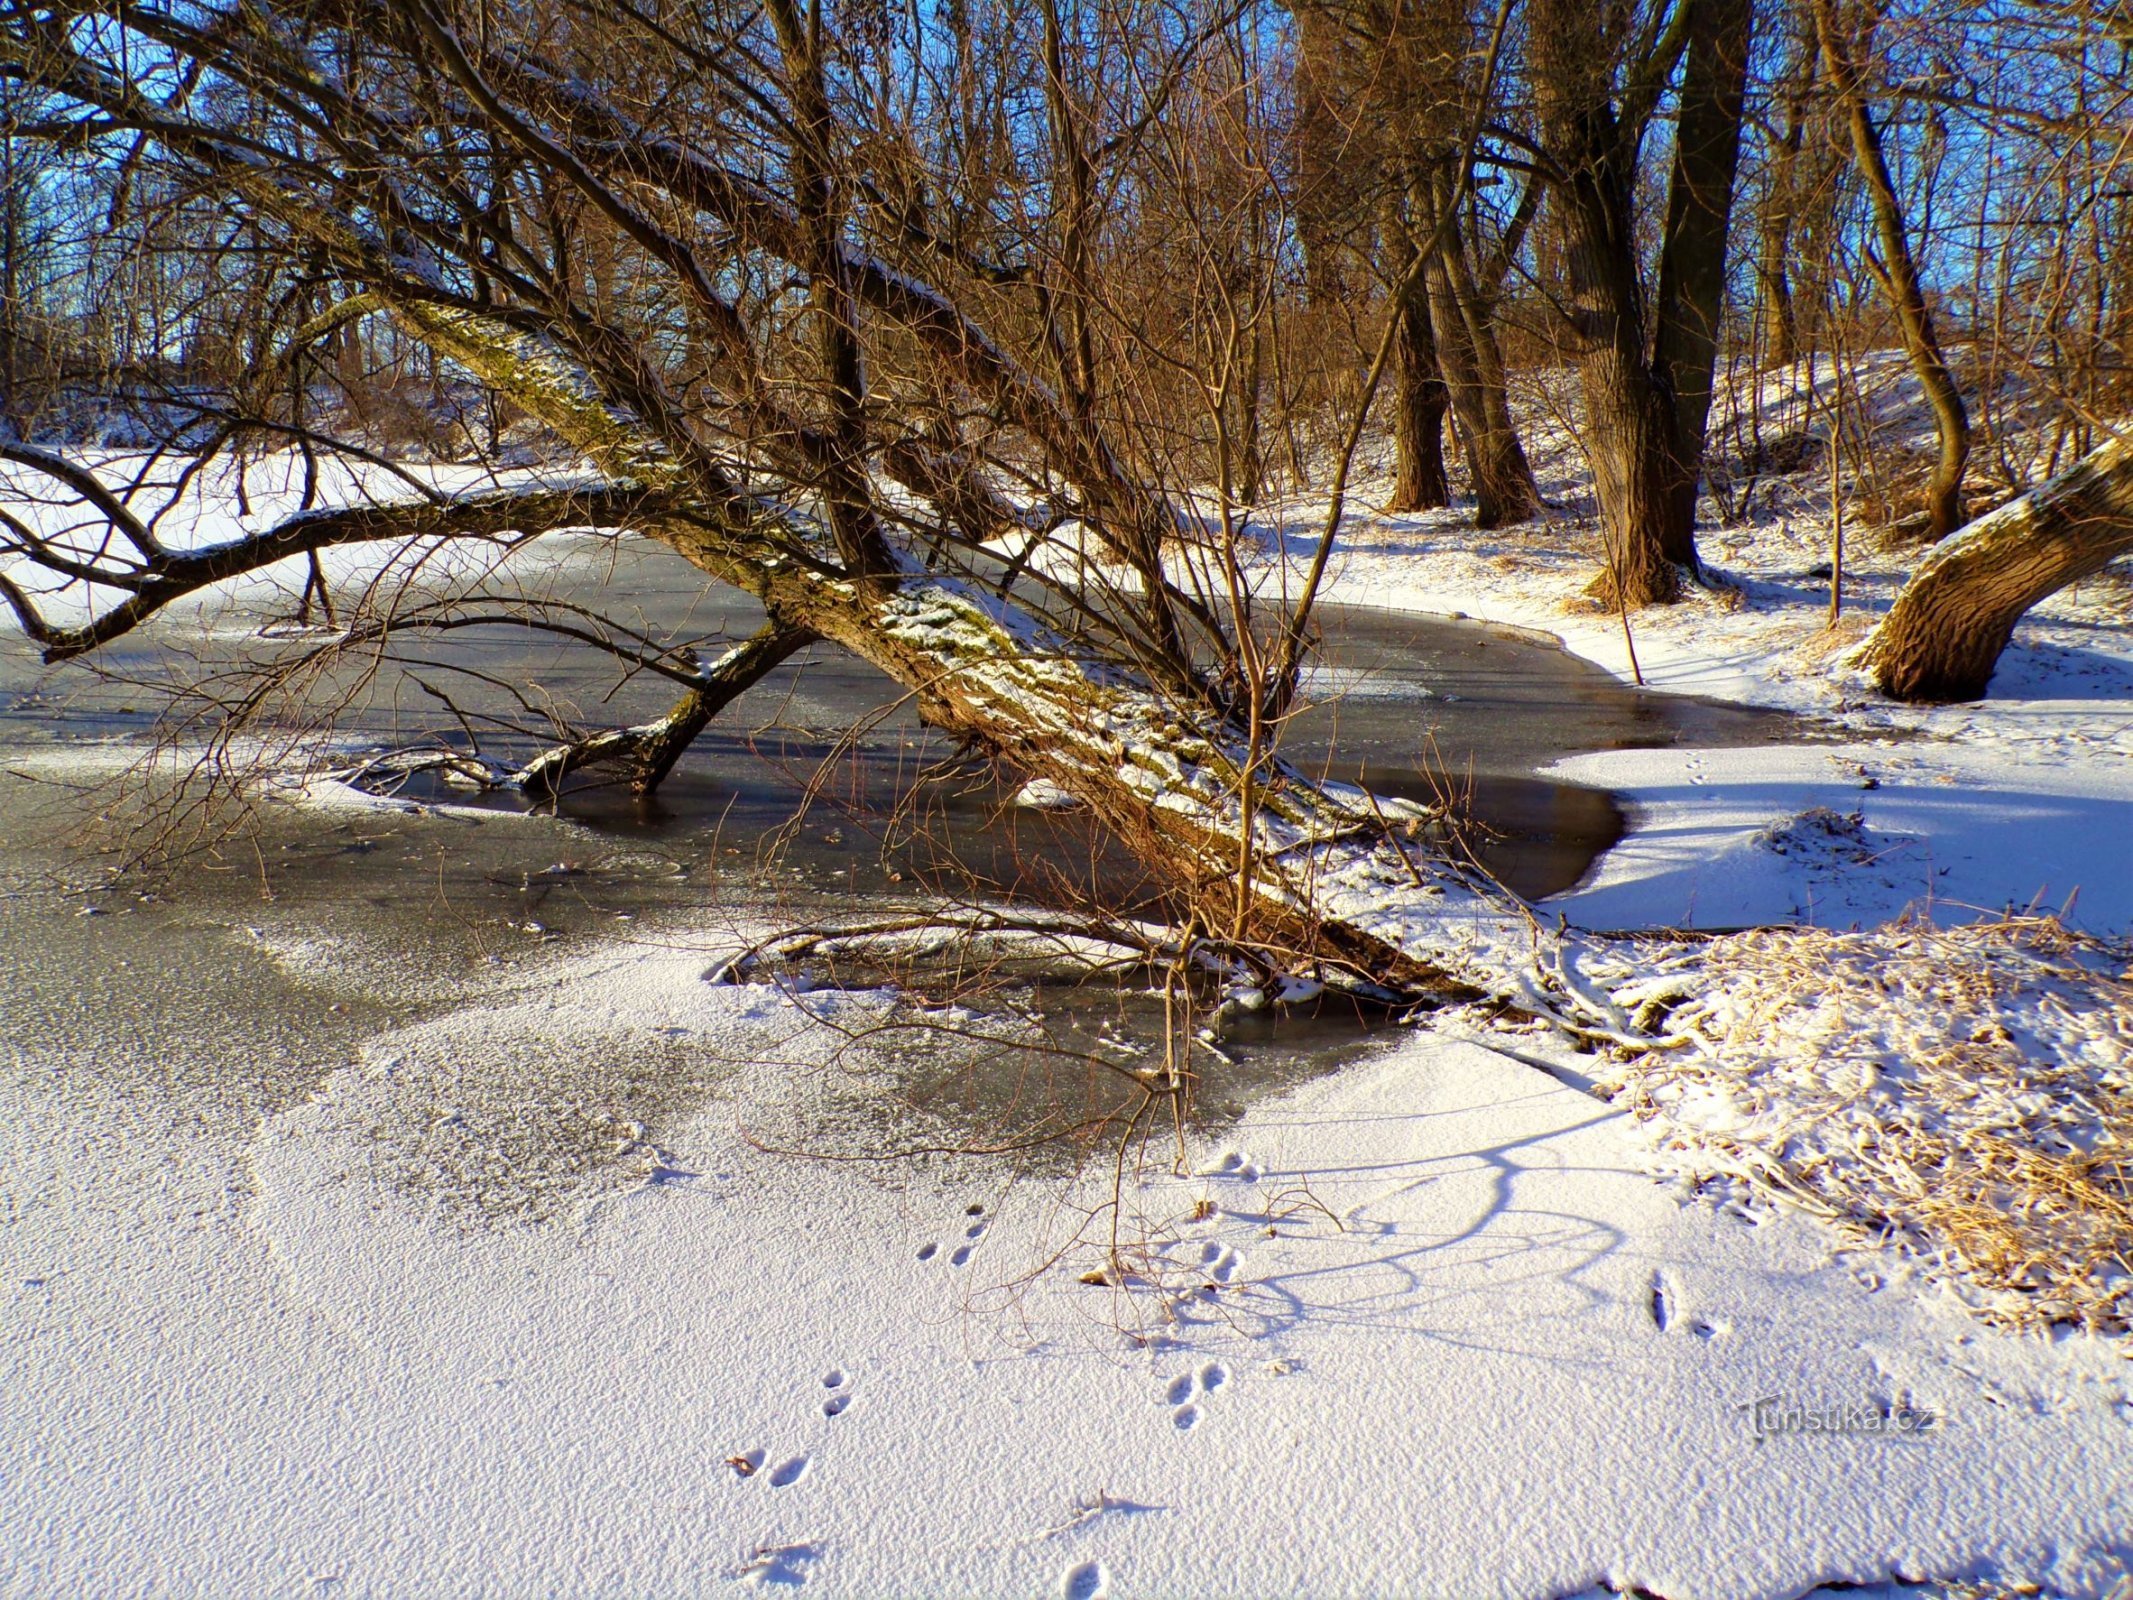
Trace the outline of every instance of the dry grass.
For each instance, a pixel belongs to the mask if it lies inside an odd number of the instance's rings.
[[[1674,1049],[1641,1057],[1624,1068],[1627,1102],[1652,1125],[1670,1166],[1702,1180],[1742,1184],[1817,1210],[1856,1234],[1908,1245],[1994,1319],[2019,1325],[2070,1324],[2121,1332],[2133,1323],[2133,981],[2128,948],[2074,933],[2053,917],[2024,916],[1948,930],[1911,920],[1869,934],[1765,929],[1715,941],[1701,950],[1693,998],[1667,1021]]]

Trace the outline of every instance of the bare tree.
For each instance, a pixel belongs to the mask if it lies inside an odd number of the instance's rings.
[[[1096,227],[1143,192],[1146,140],[1224,15],[1186,15],[1169,35],[1095,45],[1049,4],[1036,17],[1049,125],[1022,262],[990,259],[958,246],[909,179],[910,142],[872,118],[885,38],[785,4],[680,22],[610,0],[584,28],[567,17],[460,12],[437,0],[170,8],[121,0],[9,0],[0,10],[0,64],[63,102],[61,138],[141,145],[163,169],[232,214],[290,263],[315,263],[341,291],[329,325],[377,324],[537,423],[596,477],[311,511],[200,550],[171,545],[131,498],[55,453],[11,446],[12,459],[77,496],[100,530],[51,536],[15,518],[1,525],[18,562],[106,598],[86,622],[56,621],[19,581],[0,590],[49,660],[91,652],[204,588],[339,544],[487,538],[508,549],[553,528],[593,526],[652,538],[762,603],[775,630],[722,663],[654,662],[694,695],[630,749],[653,772],[678,733],[806,635],[854,653],[906,688],[927,720],[1029,775],[1057,782],[1179,891],[1204,934],[1263,961],[1317,963],[1386,992],[1508,988],[1531,942],[1520,914],[1399,817],[1281,762],[1272,738],[1295,689],[1311,594],[1262,652],[1243,595],[1237,558],[1142,470],[1162,452],[1132,430],[1132,376],[1107,353],[1144,286],[1107,279]],[[1205,551],[1213,586],[1173,575],[1170,547]],[[290,333],[278,359],[325,337],[317,318]],[[1034,521],[1005,489],[1029,485],[1048,509]],[[1385,914],[1427,891],[1432,916]],[[1079,86],[1093,70],[1119,87],[1100,99]]]
[[[1912,246],[1909,227],[1852,40],[1841,23],[1834,0],[1811,0],[1824,73],[1847,121],[1854,159],[1872,208],[1880,249],[1869,253],[1869,265],[1896,312],[1905,348],[1934,415],[1940,452],[1927,490],[1927,511],[1932,537],[1943,538],[1963,523],[1962,484],[1970,448],[1970,422],[1962,398],[1942,351]],[[1870,41],[1875,20],[1870,8],[1865,36]]]
[[[1562,258],[1565,319],[1581,375],[1591,456],[1608,550],[1607,594],[1627,606],[1675,599],[1682,574],[1700,571],[1694,535],[1694,509],[1724,291],[1726,257],[1753,13],[1749,0],[1690,0],[1619,12],[1566,0],[1540,0],[1530,13],[1531,66],[1541,137],[1537,156],[1552,185],[1551,209]],[[1677,131],[1655,285],[1646,284],[1637,210],[1641,150],[1678,66],[1681,70]]]
[[[1410,510],[1446,503],[1441,434],[1447,410],[1454,422],[1475,500],[1477,525],[1486,530],[1526,520],[1543,502],[1512,415],[1498,316],[1504,283],[1519,255],[1541,199],[1538,185],[1525,182],[1515,203],[1498,214],[1482,203],[1482,187],[1472,181],[1478,121],[1501,113],[1500,42],[1509,8],[1475,6],[1460,0],[1369,0],[1345,5],[1322,2],[1313,36],[1337,20],[1345,50],[1313,68],[1319,78],[1343,83],[1351,166],[1379,195],[1378,276],[1390,289],[1387,314],[1394,319],[1396,480],[1393,509]]]

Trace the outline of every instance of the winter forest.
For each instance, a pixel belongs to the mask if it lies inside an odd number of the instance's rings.
[[[2120,0],[316,0],[0,0],[0,1252],[6,1593],[595,1594],[805,1587],[846,1595],[2002,1596],[2133,1593],[2133,1385],[2133,12]]]

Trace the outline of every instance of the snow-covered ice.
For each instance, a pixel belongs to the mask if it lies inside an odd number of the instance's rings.
[[[597,949],[569,947],[416,1022],[367,1021],[334,1058],[304,1060],[226,1117],[202,1109],[193,1062],[83,1063],[62,1039],[10,1038],[0,1200],[0,1592],[232,1594],[716,1593],[752,1587],[857,1595],[1459,1594],[1543,1599],[1638,1589],[1675,1600],[1784,1600],[1823,1585],[1968,1580],[1979,1591],[2122,1597],[2133,1583],[2133,1391],[2123,1338],[1997,1329],[1909,1259],[1790,1212],[1712,1204],[1654,1180],[1651,1136],[1587,1089],[1596,1063],[1541,1033],[1418,1031],[1369,1060],[1259,1104],[1172,1175],[1160,1139],[1124,1188],[1119,1226],[1135,1281],[1112,1282],[1108,1168],[1062,1179],[971,1156],[879,1165],[774,1154],[799,1105],[836,1071],[830,1035],[771,987],[704,984],[707,933],[645,922]],[[1831,663],[1894,593],[1902,558],[1857,550],[1845,633],[1824,637],[1813,494],[1801,487],[1704,542],[1734,590],[1633,620],[1638,669],[1652,686],[1792,708],[1819,719],[1827,739],[1773,749],[1612,751],[1559,762],[1549,775],[1621,792],[1632,830],[1588,881],[1546,906],[1586,929],[1791,923],[1869,930],[1908,908],[1945,923],[2032,906],[2108,935],[2133,930],[2133,648],[2126,574],[2111,570],[2025,620],[1985,702],[1930,710],[1888,706]],[[1360,517],[1345,532],[1330,595],[1544,629],[1625,678],[1632,670],[1619,619],[1572,608],[1597,536],[1569,522],[1479,536],[1457,516]],[[579,1068],[676,1061],[704,1068],[581,1164],[529,1171],[510,1119],[606,1115]],[[358,1004],[375,974],[325,936],[260,945],[257,957]],[[1852,1432],[1759,1432],[1783,1415],[1851,1418]],[[1893,1414],[1930,1420],[1922,1433],[1867,1430]],[[1560,495],[1569,469],[1542,447],[1542,477]]]
[[[5,1126],[20,1208],[10,1232],[9,1491],[0,1511],[15,1593],[709,1593],[749,1584],[840,1594],[1574,1594],[1603,1581],[1687,1600],[1779,1600],[1822,1582],[1907,1574],[2038,1579],[2062,1594],[2105,1595],[2121,1578],[2132,1391],[2115,1345],[1997,1336],[1884,1261],[1838,1256],[1810,1223],[1686,1207],[1643,1175],[1630,1120],[1503,1053],[1425,1037],[1254,1110],[1182,1178],[1152,1164],[1125,1196],[1143,1284],[1131,1292],[1081,1281],[1104,1266],[1106,1180],[1006,1183],[982,1162],[886,1173],[765,1155],[749,1136],[809,1079],[789,1000],[770,988],[704,985],[696,955],[565,957],[522,990],[377,1039],[226,1149],[198,1139],[175,1161],[152,1135],[110,1150],[33,1096]],[[421,1191],[434,1121],[471,1074],[508,1074],[516,1040],[558,1052],[623,1052],[673,1028],[788,1065],[747,1070],[541,1224],[476,1225]],[[1919,1435],[1757,1436],[1755,1403],[1930,1416]]]

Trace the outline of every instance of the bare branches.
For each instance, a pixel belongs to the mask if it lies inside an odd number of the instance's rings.
[[[92,472],[58,454],[18,440],[0,437],[0,459],[27,466],[62,484],[88,502],[119,532],[142,558],[153,562],[161,553],[161,545],[151,530],[118,495],[112,493]],[[20,532],[20,524],[9,523]]]
[[[656,789],[691,742],[720,711],[813,639],[806,631],[772,623],[710,664],[701,666],[683,694],[664,716],[650,723],[607,732],[560,746],[527,763],[513,778],[526,792],[552,796],[570,773],[607,762],[627,765],[633,790],[642,796]]]
[[[35,599],[14,582],[0,577],[1,591],[49,663],[81,655],[127,633],[177,600],[294,557],[347,545],[386,542],[404,543],[469,538],[523,538],[565,527],[626,527],[649,509],[644,495],[633,488],[534,489],[502,491],[446,501],[351,507],[296,515],[265,532],[191,551],[162,551],[126,567],[63,560],[46,552],[52,547],[12,517],[6,518],[15,553],[76,582],[128,591],[126,599],[76,627],[54,626],[46,622]]]

